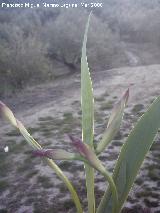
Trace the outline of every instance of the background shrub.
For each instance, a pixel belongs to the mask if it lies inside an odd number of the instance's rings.
[[[54,79],[58,76],[70,73],[74,73],[80,71],[80,61],[82,38],[89,8],[60,9],[46,8],[41,7],[37,9],[18,9],[18,14],[16,9],[0,9],[0,95],[7,94],[18,89],[31,84],[39,83],[43,80]],[[94,8],[88,38],[88,60],[93,71],[109,70],[117,67],[154,64],[159,63],[160,53],[158,46],[160,42],[159,18],[160,14],[160,4],[158,0],[146,0],[140,1],[126,0],[122,1],[114,0],[103,1],[103,8]],[[137,58],[137,62],[135,64],[131,62],[130,55]],[[50,0],[47,0],[48,3],[54,3]],[[25,2],[22,0],[19,2]],[[92,2],[90,0],[86,2]]]

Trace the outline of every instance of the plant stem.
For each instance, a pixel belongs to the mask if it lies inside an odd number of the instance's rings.
[[[118,205],[118,195],[117,191],[116,186],[113,179],[108,172],[109,171],[104,170],[106,169],[102,169],[98,171],[102,172],[101,173],[105,178],[109,184],[111,190],[113,202],[112,205],[112,213],[116,213]],[[98,213],[98,211],[96,212]]]
[[[88,213],[95,213],[95,202],[94,187],[94,170],[91,166],[86,163],[85,164],[86,180],[87,195],[88,205]]]
[[[68,179],[63,173],[57,165],[51,160],[47,158],[47,160],[46,158],[48,164],[55,172],[60,179],[64,182],[71,194],[73,200],[76,206],[77,210],[78,213],[83,213],[82,207],[78,196],[72,185]]]
[[[69,180],[64,174],[60,168],[54,163],[54,161],[48,158],[45,158],[47,163],[48,163],[48,164],[53,170],[62,181],[64,182],[71,194],[71,196],[75,204],[77,209],[77,213],[83,213],[82,207],[78,196],[74,188]],[[25,131],[24,130],[26,129],[19,129],[21,133],[29,144],[33,147],[32,148],[40,150],[42,149],[41,145],[35,140],[34,139],[27,131],[27,135]]]

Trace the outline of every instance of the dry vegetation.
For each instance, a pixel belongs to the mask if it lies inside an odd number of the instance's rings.
[[[44,8],[28,10],[20,9],[17,14],[17,9],[10,9],[6,10],[1,8],[0,15],[0,95],[5,95],[27,85],[34,84],[46,80],[51,80],[60,75],[71,73],[78,71],[80,66],[81,45],[84,28],[88,13],[86,9],[82,8],[76,9],[60,9]],[[109,0],[104,2],[103,8],[94,9],[89,33],[88,52],[89,61],[92,69],[98,71],[129,65],[141,65],[158,63],[160,52],[157,47],[160,41],[159,21],[160,13],[159,4],[158,0],[150,1],[130,1],[126,0],[122,2]]]

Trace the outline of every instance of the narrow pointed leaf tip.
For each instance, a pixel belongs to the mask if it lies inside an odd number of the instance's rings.
[[[17,124],[16,119],[13,114],[11,110],[1,101],[0,102],[0,112],[13,126],[17,127]]]
[[[50,159],[57,160],[71,160],[75,158],[75,154],[73,153],[71,153],[61,149],[44,149],[40,150],[36,150],[32,152],[34,156],[42,157],[46,157]]]
[[[127,89],[127,90],[122,97],[116,104],[114,107],[112,112],[111,113],[107,126],[107,128],[103,135],[101,140],[98,145],[96,151],[97,154],[101,153],[106,147],[113,139],[116,135],[120,128],[121,122],[123,117],[124,109],[127,103],[129,96],[129,89]]]
[[[41,147],[28,132],[22,123],[17,119],[15,117],[12,111],[2,102],[0,102],[0,113],[2,113],[2,114],[12,125],[18,129],[19,129],[20,132],[29,144],[35,149],[41,149]]]
[[[85,146],[85,144],[78,138],[76,138],[71,135],[68,135],[68,136],[71,141],[73,145],[77,150],[80,154],[81,155],[86,158],[88,154],[88,149],[87,148],[89,147]]]
[[[115,121],[113,120],[120,115],[122,116],[123,114],[124,108],[127,104],[129,96],[129,88],[128,88],[122,97],[115,105],[111,114],[108,122],[107,127],[109,127],[109,125],[113,122],[111,121]]]
[[[81,100],[82,118],[82,136],[83,142],[88,144],[89,146],[93,147],[93,142],[94,124],[94,101],[93,92],[92,81],[90,75],[86,52],[87,38],[91,13],[89,14],[88,20],[86,24],[85,32],[84,37],[82,49],[81,66]]]
[[[89,146],[81,141],[81,140],[70,135],[69,136],[70,140],[72,141],[73,145],[77,150],[80,154],[80,155],[86,159],[90,165],[99,171],[105,170],[104,169],[104,168],[100,161],[97,157],[96,155]]]

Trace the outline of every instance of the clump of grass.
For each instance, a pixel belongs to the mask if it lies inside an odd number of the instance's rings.
[[[115,136],[115,138],[113,139],[117,140],[121,140],[123,137],[122,132],[119,130]]]
[[[9,172],[11,167],[11,163],[9,161],[5,160],[6,161],[0,161],[0,176],[3,177],[7,176],[8,172]]]
[[[73,118],[73,114],[70,112],[65,112],[63,115],[64,118],[68,119]]]
[[[43,130],[42,135],[46,138],[51,138],[51,135],[52,137],[54,133],[52,133],[54,132],[46,128],[44,129]]]
[[[28,158],[24,160],[24,162],[19,165],[16,170],[17,170],[18,173],[23,173],[27,171],[31,171],[29,170],[33,169],[33,166],[31,162],[32,162],[32,158]]]
[[[100,109],[101,110],[109,110],[113,108],[113,101],[111,100],[106,102],[105,102],[101,104]]]
[[[72,102],[72,105],[76,105],[80,106],[80,101],[78,100],[76,100]]]
[[[9,182],[5,180],[0,180],[0,193],[1,193],[8,189],[9,187]]]
[[[62,121],[64,124],[68,124],[73,122],[75,118],[74,117],[72,113],[68,112],[67,112],[63,114],[63,118]]]
[[[39,128],[37,127],[29,127],[28,130],[31,134],[33,134],[39,131]]]
[[[66,125],[62,126],[62,127],[59,131],[60,134],[70,133],[72,130],[72,129],[69,125]]]
[[[109,95],[109,94],[107,90],[101,95],[104,97],[108,97]]]
[[[12,142],[10,146],[9,147],[11,153],[16,154],[21,153],[22,148],[25,148],[23,147],[27,144],[23,142],[25,141],[23,141],[16,143],[17,142],[12,140]],[[8,140],[7,143],[8,145]]]
[[[68,210],[74,207],[74,205],[73,201],[68,199],[68,200],[65,201],[63,205],[64,207],[64,209]]]
[[[115,96],[114,95],[113,99],[117,99],[119,97]]]
[[[151,192],[149,191],[139,191],[141,192],[137,192],[136,195],[137,198],[147,197],[151,195]]]
[[[27,172],[26,177],[27,178],[31,178],[36,175],[38,174],[38,170],[33,169],[33,170]]]
[[[52,180],[48,177],[43,175],[44,176],[39,176],[38,175],[37,180],[41,185],[42,187],[47,188],[53,187],[55,185],[50,181]]]
[[[76,113],[81,117],[82,115],[82,111],[80,110]]]
[[[103,118],[102,113],[96,110],[94,114],[96,123],[100,124],[101,123],[102,125],[103,121]]]
[[[100,96],[98,97],[97,95],[97,98],[96,96],[94,100],[98,102],[100,102],[105,101],[105,97],[104,96]]]
[[[159,194],[151,191],[152,190],[144,190],[146,191],[143,190],[141,191],[136,193],[136,197],[138,198],[147,197],[158,198],[159,196]]]
[[[19,136],[21,134],[19,132],[15,130],[11,130],[10,132],[6,133],[6,135],[11,137],[14,136]]]
[[[157,201],[153,201],[147,198],[144,199],[144,203],[145,203],[147,207],[152,208],[158,207],[159,205]]]
[[[148,169],[148,176],[152,179],[150,180],[156,181],[160,180],[159,179],[160,174],[159,169],[157,165],[151,165]]]
[[[71,132],[71,130],[80,125],[80,120],[76,117],[70,112],[66,112],[63,114],[63,118],[53,118],[49,120],[45,119],[40,119],[43,120],[39,122],[39,126],[40,126],[39,130],[43,136],[49,138],[54,135],[54,134],[56,130],[56,135],[57,133],[62,135],[63,134]]]
[[[135,181],[136,184],[138,185],[142,185],[143,181],[143,179],[141,178],[137,178]]]
[[[151,99],[150,101],[151,105],[154,101],[155,99],[155,97]]]
[[[42,121],[53,121],[55,119],[51,116],[47,116],[45,117],[41,117],[37,120]]]
[[[61,193],[62,193],[66,192],[67,188],[64,184],[59,184],[58,187]]]
[[[60,168],[64,170],[64,171],[69,169],[71,167],[71,163],[67,161],[64,161],[59,163]]]
[[[136,114],[138,113],[139,115],[139,111],[140,112],[144,109],[144,105],[142,104],[138,104],[134,105],[134,106],[132,110],[133,113]]]
[[[114,140],[112,143],[113,146],[121,146],[122,144],[122,142],[118,140]]]
[[[152,147],[149,149],[152,151],[156,151],[160,150],[160,143],[159,142],[155,142],[157,143],[154,143]],[[160,158],[160,154],[159,152],[159,156]],[[159,129],[159,131],[160,131],[160,130]]]
[[[0,209],[0,213],[8,213],[8,210],[6,209]]]

